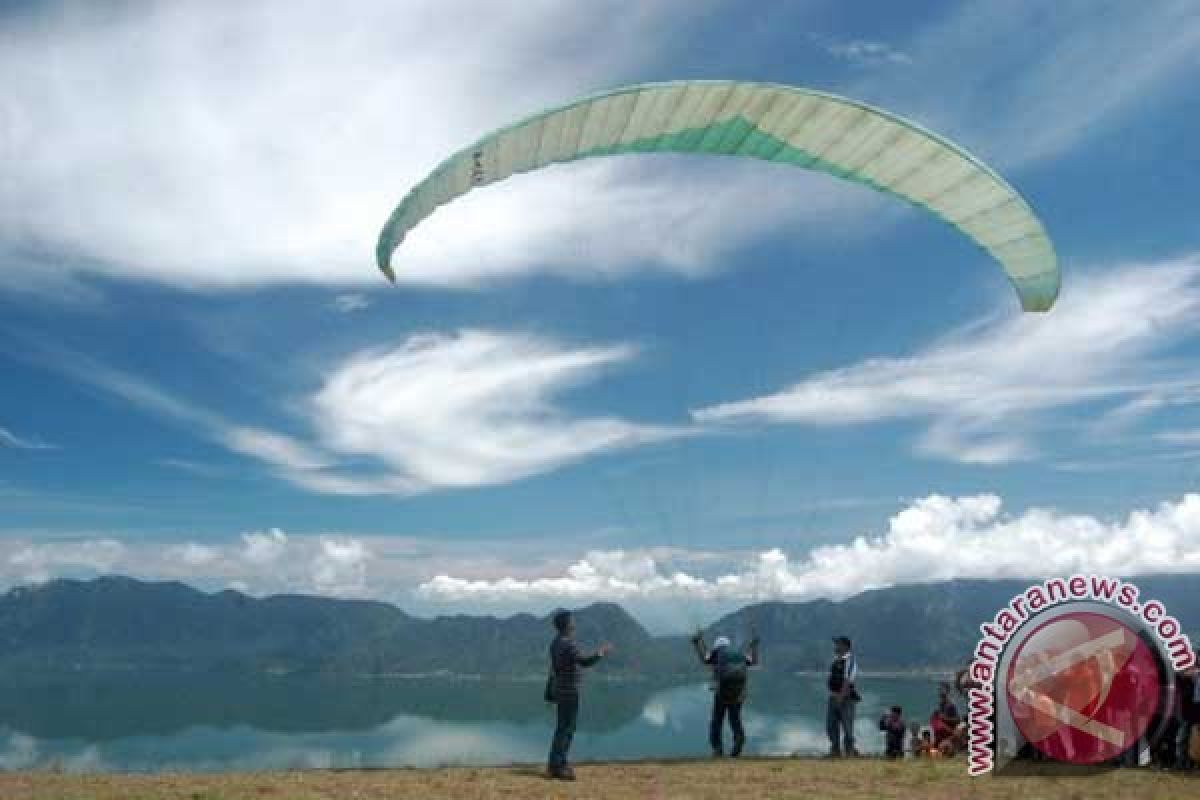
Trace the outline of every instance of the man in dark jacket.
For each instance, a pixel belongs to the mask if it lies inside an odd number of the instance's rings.
[[[1191,757],[1190,748],[1190,739],[1194,728],[1200,727],[1200,682],[1196,668],[1192,667],[1176,675],[1176,690],[1180,724],[1178,732],[1178,753],[1177,764],[1184,769],[1194,769],[1197,765]]]
[[[548,777],[563,780],[575,780],[575,775],[568,762],[568,753],[576,727],[579,705],[579,693],[583,668],[592,666],[611,651],[612,646],[607,643],[601,645],[594,654],[583,656],[574,640],[575,627],[572,615],[567,611],[559,611],[552,618],[557,634],[550,647],[550,657],[552,688],[551,695],[557,706],[557,719],[548,762]]]
[[[879,729],[885,733],[885,756],[889,759],[899,759],[904,757],[904,740],[907,728],[903,718],[902,707],[898,705],[894,705],[880,717]]]
[[[826,723],[831,747],[828,757],[839,758],[844,754],[849,757],[857,756],[854,733],[855,708],[860,698],[855,685],[858,675],[857,666],[852,650],[851,640],[844,635],[833,638],[835,654],[827,685],[829,692]]]
[[[745,744],[745,735],[741,720],[741,710],[746,697],[747,668],[758,664],[758,636],[752,633],[752,638],[745,651],[733,647],[729,639],[723,636],[717,637],[711,651],[706,649],[702,632],[697,632],[692,641],[700,661],[713,668],[714,684],[714,699],[710,723],[709,739],[714,758],[723,756],[723,725],[727,713],[734,738],[731,756],[735,758],[739,757]]]

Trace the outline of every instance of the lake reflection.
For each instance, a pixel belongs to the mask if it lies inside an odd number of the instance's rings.
[[[553,722],[553,707],[541,702],[541,682],[423,679],[239,678],[207,676],[141,675],[129,677],[71,678],[0,687],[0,769],[57,767],[71,771],[245,770],[295,768],[484,765],[544,761]],[[707,724],[712,695],[703,679],[683,685],[656,685],[645,681],[589,682],[572,756],[577,760],[706,756]],[[819,753],[825,751],[823,685],[820,677],[755,674],[745,712],[749,754]],[[875,723],[883,706],[899,702],[911,719],[926,719],[935,702],[936,679],[865,677],[857,727],[861,751],[881,752],[883,741]]]

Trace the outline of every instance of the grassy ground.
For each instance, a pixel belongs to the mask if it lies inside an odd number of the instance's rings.
[[[535,767],[349,771],[297,771],[208,775],[186,774],[128,775],[67,775],[43,772],[0,773],[0,798],[7,800],[259,800],[360,800],[412,798],[423,800],[502,798],[533,800],[537,798],[602,798],[606,800],[633,800],[765,798],[918,798],[924,800],[971,798],[1077,798],[1087,800],[1200,797],[1200,774],[1165,773],[1147,770],[1121,770],[1083,777],[1037,776],[1014,778],[968,778],[963,761],[890,763],[874,759],[834,762],[811,760],[746,760],[740,761],[609,764],[577,766],[578,783],[548,782]]]

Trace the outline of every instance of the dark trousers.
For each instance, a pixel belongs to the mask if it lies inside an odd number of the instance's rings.
[[[722,741],[724,721],[727,713],[736,746],[746,740],[741,719],[742,702],[731,703],[723,701],[718,690],[714,695],[714,699],[710,723],[709,740],[714,751],[721,751],[723,747]]]
[[[827,733],[830,743],[832,753],[840,753],[844,751],[847,755],[856,752],[855,747],[854,726],[856,702],[848,697],[840,699],[831,694],[828,700],[826,722]]]
[[[548,765],[551,771],[562,769],[568,765],[568,754],[576,728],[578,716],[579,702],[578,694],[560,694],[557,699],[557,720],[548,761]]]
[[[886,741],[885,756],[888,758],[902,758],[904,754],[903,745],[904,735],[903,731],[897,734],[888,731],[886,735]]]

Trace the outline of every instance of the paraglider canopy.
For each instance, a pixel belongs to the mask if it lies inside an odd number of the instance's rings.
[[[1001,176],[961,147],[895,114],[832,94],[783,85],[729,81],[684,81],[629,86],[579,99],[495,131],[445,160],[428,177],[411,189],[391,215],[380,234],[376,252],[378,267],[394,282],[391,257],[406,235],[438,207],[476,188],[552,164],[606,155],[661,152],[743,156],[820,171],[899,197],[946,221],[993,256],[1005,270],[1025,311],[1047,311],[1053,304],[1060,288],[1060,273],[1053,245],[1029,205]]]

